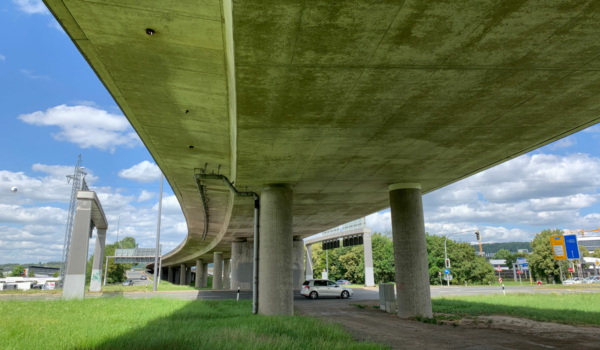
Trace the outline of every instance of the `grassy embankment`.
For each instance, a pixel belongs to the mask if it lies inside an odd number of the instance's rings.
[[[371,343],[357,342],[339,325],[308,317],[270,317],[251,314],[251,301],[188,301],[159,298],[142,299],[103,298],[78,301],[0,301],[0,337],[3,349],[183,349],[345,349],[385,349],[386,347]]]
[[[536,321],[553,322],[575,325],[591,325],[600,326],[600,293],[554,294],[517,294],[476,296],[432,298],[434,313],[452,314],[460,316],[479,316],[502,315],[531,319]]]

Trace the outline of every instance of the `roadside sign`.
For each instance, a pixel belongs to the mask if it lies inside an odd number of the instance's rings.
[[[501,272],[502,270],[498,264],[498,267],[496,269],[497,272]]]
[[[445,269],[444,272],[447,276],[448,275],[450,274],[450,270],[449,269]]]
[[[575,272],[574,271],[574,269],[572,268],[568,268],[568,272],[571,273]]]
[[[444,280],[449,281],[451,281],[453,278],[453,276],[448,274],[444,276]]]
[[[551,236],[550,239],[554,257],[555,260],[565,260],[567,259],[565,243],[564,238],[563,236]]]
[[[577,263],[577,267],[580,268],[582,267],[581,263]]]
[[[521,275],[519,274],[521,274],[521,270],[517,270],[517,274]]]
[[[541,281],[537,281],[537,285],[540,286],[542,285],[542,282]]]
[[[499,279],[499,283],[502,283],[502,278],[500,277]]]
[[[596,260],[595,263],[596,266],[600,266],[600,261],[598,260]]]
[[[517,263],[518,265],[522,265],[526,263],[527,263],[527,259],[525,258],[517,258]]]
[[[529,267],[527,262],[525,263],[520,264],[522,268],[522,270],[529,270]]]
[[[575,235],[565,235],[564,238],[564,243],[566,251],[567,259],[571,260],[572,259],[580,259],[580,254],[578,245],[577,236]]]
[[[442,272],[440,271],[438,271],[438,272],[441,277]]]

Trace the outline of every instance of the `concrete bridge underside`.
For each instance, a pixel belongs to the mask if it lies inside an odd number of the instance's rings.
[[[210,205],[210,223],[207,239],[201,240],[204,224],[200,199],[192,177],[196,168],[219,169],[239,188],[260,193],[266,184],[288,184],[293,191],[293,236],[306,237],[390,206],[389,184],[420,183],[422,193],[430,192],[597,123],[600,104],[600,3],[594,1],[484,0],[446,1],[313,1],[145,0],[44,0],[121,108],[165,174],[181,204],[190,231],[182,244],[166,256],[162,266],[195,265],[197,258],[210,263],[216,250],[229,259],[232,241],[252,237],[252,199],[234,198],[220,182],[206,182]]]

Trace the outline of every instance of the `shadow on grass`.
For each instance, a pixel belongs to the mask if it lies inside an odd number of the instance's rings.
[[[503,304],[496,304],[470,301],[441,298],[432,299],[433,313],[453,314],[463,316],[484,316],[499,315],[516,317],[529,319],[541,322],[553,322],[574,325],[591,325],[600,326],[600,312],[594,311],[587,311],[572,309],[561,309],[553,308],[553,304],[549,302],[545,308],[517,305]],[[502,302],[500,298],[498,301]]]
[[[306,317],[271,317],[251,314],[251,301],[239,301],[223,300],[221,301],[192,301],[170,315],[149,321],[143,327],[134,329],[124,334],[104,341],[91,347],[78,347],[77,349],[181,349],[301,349],[383,349],[387,348],[371,343],[358,343],[339,325],[324,323],[320,320]]]

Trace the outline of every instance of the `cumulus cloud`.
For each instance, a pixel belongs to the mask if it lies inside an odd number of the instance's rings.
[[[584,154],[573,154],[565,156],[546,154],[525,155],[428,194],[423,197],[426,230],[432,234],[445,235],[449,233],[479,229],[487,242],[518,241],[529,241],[532,233],[544,228],[596,228],[600,219],[600,214],[592,213],[582,216],[581,210],[591,207],[600,202],[600,177],[596,176],[600,171],[600,159]],[[367,224],[375,231],[391,230],[391,217],[389,209],[367,216]],[[463,240],[473,239],[472,233],[467,233]],[[504,226],[520,226],[528,228],[509,229]],[[462,239],[460,234],[455,237]]]
[[[38,111],[33,113],[20,115],[18,118],[28,124],[39,126],[57,126],[61,131],[52,134],[53,138],[60,141],[66,141],[78,144],[82,148],[97,148],[101,150],[109,150],[113,153],[117,147],[121,146],[131,148],[141,144],[138,136],[132,129],[128,121],[124,116],[110,113],[104,110],[89,106],[82,105],[74,106],[62,105],[50,108],[45,111]]]
[[[139,196],[137,201],[139,202],[143,202],[152,199],[155,195],[155,193],[144,190],[143,189],[141,193]]]
[[[135,165],[130,168],[119,171],[118,175],[119,177],[139,182],[146,183],[152,182],[160,179],[161,175],[161,171],[157,165],[148,161],[143,161],[140,163]]]
[[[554,142],[546,147],[552,150],[555,150],[563,148],[567,148],[576,144],[577,142],[575,137],[574,136],[571,136],[564,138]]]
[[[29,14],[49,14],[48,10],[42,1],[43,0],[12,0],[15,5],[17,5],[17,8],[22,11]]]

